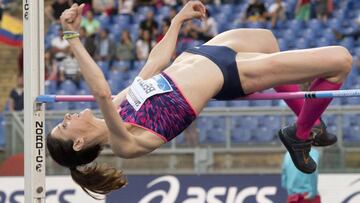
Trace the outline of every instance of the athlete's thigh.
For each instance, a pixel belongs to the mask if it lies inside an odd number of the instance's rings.
[[[250,52],[267,53],[271,53],[278,52],[279,48],[276,40],[274,36],[271,31],[264,29],[234,29],[219,34],[207,42],[206,41],[205,45],[209,45],[226,46],[233,49],[237,52]]]
[[[267,89],[284,84],[297,84],[310,81],[316,78],[334,78],[336,80],[337,75],[344,67],[344,60],[340,59],[345,57],[342,57],[339,49],[338,48],[322,48],[302,50],[289,51],[270,54],[263,54],[253,55],[253,57],[243,57],[241,53],[238,54],[237,59],[237,65],[239,72],[241,84],[246,94]]]

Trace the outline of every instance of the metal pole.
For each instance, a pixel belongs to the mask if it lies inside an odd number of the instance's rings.
[[[25,203],[40,203],[45,202],[45,154],[44,131],[45,124],[44,119],[44,104],[35,102],[37,97],[44,93],[44,61],[43,63],[44,53],[44,1],[40,0],[23,0],[23,13],[24,35],[23,39],[24,55],[24,128],[24,136],[25,182]]]

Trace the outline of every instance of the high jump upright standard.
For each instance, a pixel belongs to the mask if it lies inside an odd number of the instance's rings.
[[[25,182],[25,203],[45,203],[45,126],[44,117],[45,105],[42,103],[38,103],[35,101],[38,96],[44,93],[44,0],[23,0],[23,29],[24,67],[24,156],[25,162],[24,166]]]

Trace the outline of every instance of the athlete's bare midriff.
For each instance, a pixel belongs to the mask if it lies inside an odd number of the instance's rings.
[[[201,112],[201,111],[206,105],[209,99],[210,99],[218,93],[222,87],[223,83],[223,78],[221,70],[217,66],[217,65],[207,58],[203,56],[184,52],[164,71],[167,74],[171,77],[197,112]]]

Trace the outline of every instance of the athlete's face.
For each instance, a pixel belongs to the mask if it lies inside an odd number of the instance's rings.
[[[91,110],[89,109],[85,109],[79,113],[69,114],[69,113],[65,115],[63,121],[60,123],[52,130],[51,135],[61,139],[68,140],[76,140],[78,137],[83,136],[91,129],[92,124],[95,118]]]

